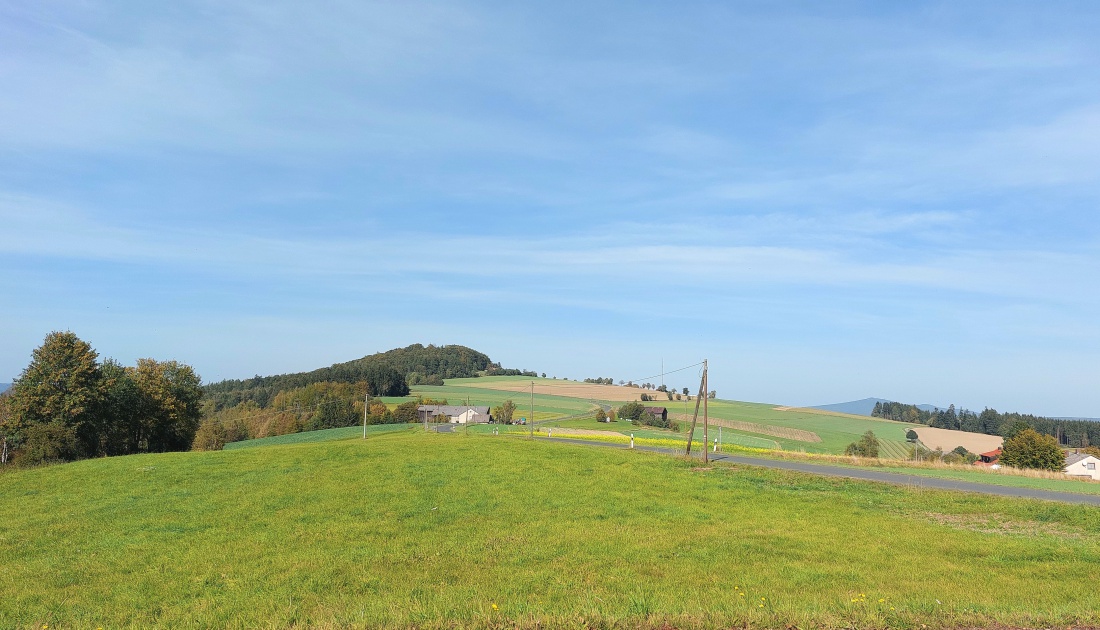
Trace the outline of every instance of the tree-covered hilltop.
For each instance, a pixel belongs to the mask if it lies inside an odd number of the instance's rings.
[[[476,377],[480,375],[507,374],[527,374],[518,370],[504,370],[483,353],[461,345],[449,345],[441,346],[414,344],[404,348],[399,348],[308,372],[249,378],[242,380],[226,380],[204,386],[205,397],[218,409],[234,406],[243,402],[254,402],[261,407],[267,407],[279,392],[324,382],[333,383],[354,383],[367,382],[372,396],[407,396],[409,385],[426,384],[442,384],[443,379]]]
[[[987,408],[978,413],[965,409],[956,410],[954,404],[944,410],[938,409],[931,411],[923,410],[914,405],[892,402],[876,403],[872,416],[891,420],[923,424],[933,427],[1011,437],[1023,430],[1030,428],[1041,434],[1055,437],[1062,446],[1085,447],[1092,445],[1100,445],[1100,422],[1052,418],[1012,412],[1003,413]]]

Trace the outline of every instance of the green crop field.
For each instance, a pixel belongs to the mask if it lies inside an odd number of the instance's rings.
[[[815,626],[867,628],[967,627],[996,624],[1041,627],[1100,624],[1100,594],[1092,580],[1100,555],[1100,513],[1095,508],[902,488],[743,467],[711,466],[664,456],[501,437],[438,435],[412,429],[353,439],[204,453],[178,453],[107,458],[0,474],[6,500],[0,504],[0,628],[133,628],[614,627]]]
[[[718,419],[753,423],[776,428],[798,429],[815,433],[822,440],[818,442],[801,441],[768,434],[758,434],[739,428],[734,434],[746,437],[737,439],[759,445],[766,443],[773,449],[776,443],[784,450],[831,454],[842,454],[847,445],[857,440],[868,430],[873,431],[880,441],[882,457],[904,459],[907,455],[906,432],[915,425],[867,417],[794,409],[787,411],[777,410],[776,405],[711,399],[708,403],[710,417]],[[416,387],[414,393],[437,397],[447,397],[452,403],[469,396],[474,403],[496,405],[508,397],[519,405],[520,415],[527,409],[529,394],[523,393],[523,387],[532,381],[538,384],[547,383],[547,379],[532,379],[528,377],[486,377],[474,379],[454,379],[439,387]],[[593,411],[597,402],[616,409],[622,402],[574,398],[536,394],[536,409],[559,414],[563,417]],[[680,400],[645,403],[666,407],[670,414],[692,415],[695,401]],[[489,389],[487,385],[499,386],[503,384],[513,388],[512,392]],[[595,429],[623,431],[613,425],[600,425]],[[696,439],[702,439],[702,427],[696,430]],[[681,422],[684,431],[688,422]]]

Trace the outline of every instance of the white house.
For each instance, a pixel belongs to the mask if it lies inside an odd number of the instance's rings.
[[[1065,473],[1069,475],[1087,477],[1096,480],[1100,480],[1100,459],[1092,455],[1081,453],[1073,453],[1066,456],[1065,464]]]
[[[417,410],[421,422],[433,421],[440,416],[446,416],[449,422],[455,424],[480,423],[487,423],[492,421],[490,408],[485,406],[420,405]]]

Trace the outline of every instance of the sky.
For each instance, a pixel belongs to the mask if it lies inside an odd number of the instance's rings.
[[[1100,416],[1100,216],[1100,5],[1093,2],[381,2],[69,2],[0,0],[0,382],[15,379],[48,332],[71,329],[101,354],[128,364],[143,356],[189,363],[207,381],[307,370],[414,343],[467,344],[505,365],[560,377],[638,379],[709,359],[711,386],[724,398],[794,405],[825,404],[868,397],[1059,416]],[[674,387],[697,387],[698,367],[665,377]]]

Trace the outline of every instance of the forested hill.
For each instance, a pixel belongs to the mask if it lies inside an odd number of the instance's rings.
[[[915,405],[892,402],[883,402],[875,405],[872,416],[886,419],[923,424],[938,428],[967,431],[1009,437],[1024,428],[1030,428],[1039,433],[1055,437],[1061,445],[1071,447],[1086,447],[1092,445],[1100,445],[1100,422],[1084,419],[1051,418],[1018,413],[1003,413],[987,408],[978,413],[965,409],[956,410],[954,404],[945,410],[941,409],[927,410]]]
[[[402,395],[408,392],[408,385],[425,384],[442,384],[442,379],[451,378],[476,377],[482,374],[522,374],[520,370],[504,370],[483,353],[461,345],[440,346],[415,344],[308,372],[268,376],[258,376],[243,380],[227,380],[206,385],[204,389],[207,398],[220,408],[251,400],[263,407],[279,392],[321,382],[350,383],[369,382],[373,395]]]

